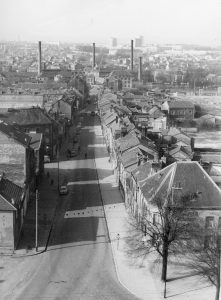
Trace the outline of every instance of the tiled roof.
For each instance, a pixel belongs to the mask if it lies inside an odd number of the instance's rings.
[[[109,116],[109,117],[104,120],[104,124],[107,125],[108,125],[113,122],[116,121],[117,114],[115,113],[113,113],[113,114]]]
[[[126,152],[123,153],[121,157],[122,164],[124,165],[124,168],[126,168],[130,166],[135,164],[137,165],[138,158],[137,157],[138,154],[142,155],[141,150],[140,152],[139,148],[135,148],[137,149],[130,150]]]
[[[174,197],[187,196],[191,196],[190,206],[194,208],[221,208],[221,191],[214,182],[211,178],[201,166],[197,162],[193,161],[189,161],[187,162],[176,162],[163,169],[147,179],[145,183],[142,187],[142,191],[144,195],[147,200],[156,197],[165,197],[172,192],[172,187],[176,189],[173,189]]]
[[[135,178],[137,181],[138,182],[142,184],[142,181],[146,179],[151,175],[152,169],[152,163],[148,162],[147,162],[142,165],[138,166],[132,173]]]
[[[9,112],[7,115],[6,122],[11,123],[16,123],[19,125],[26,125],[37,124],[41,125],[46,124],[51,124],[52,122],[49,116],[47,116],[41,108],[39,108],[35,107],[35,108],[24,109],[20,109],[15,111]]]
[[[16,141],[21,144],[25,147],[28,147],[30,143],[31,137],[27,134],[19,130],[14,126],[0,120],[0,132],[4,133],[5,134],[9,137],[12,138]]]
[[[120,151],[124,152],[125,151],[131,148],[135,147],[140,144],[140,142],[138,138],[134,135],[131,133],[127,134],[127,135],[123,137],[118,140],[117,139],[117,143],[119,147]]]
[[[192,159],[192,151],[191,153],[190,149],[187,148],[179,145],[176,145],[173,149],[169,150],[169,155],[173,157],[175,157],[178,152],[182,152],[186,157],[190,159],[191,157]]]
[[[3,177],[0,181],[0,210],[3,211],[7,210],[11,211],[16,210],[16,208],[20,207],[22,201],[23,191],[24,193],[23,189],[11,181],[6,178]]]
[[[177,133],[179,134],[175,134],[174,136],[178,143],[179,141],[183,142],[188,145],[191,143],[191,138],[185,134],[183,133]]]
[[[182,101],[172,101],[168,103],[169,105],[170,110],[172,108],[194,108],[194,104],[193,103],[189,101],[185,101],[181,100]]]
[[[119,77],[132,77],[132,75],[130,71],[126,70],[115,70],[111,72],[110,75],[110,76]]]

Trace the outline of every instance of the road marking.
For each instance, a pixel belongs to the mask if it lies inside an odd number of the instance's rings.
[[[102,207],[98,207],[96,208],[89,208],[81,210],[66,211],[64,218],[79,218],[96,217],[102,217],[104,216],[104,212]]]
[[[80,185],[85,184],[83,185],[88,184],[98,184],[98,180],[83,180],[85,181],[80,181],[68,182],[67,186],[68,185]]]

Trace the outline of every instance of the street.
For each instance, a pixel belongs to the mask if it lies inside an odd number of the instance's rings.
[[[6,299],[101,299],[135,299],[128,291],[121,286],[117,279],[115,268],[106,225],[99,187],[96,167],[94,157],[94,148],[101,143],[102,136],[96,136],[94,125],[99,125],[98,117],[88,116],[83,118],[80,136],[80,143],[81,153],[77,156],[68,160],[63,156],[59,164],[59,179],[60,183],[67,182],[69,191],[68,195],[60,195],[55,218],[47,250],[46,252],[33,258],[28,258],[30,261],[30,265],[23,280],[21,276],[18,286],[13,289]],[[57,163],[48,164],[48,169],[56,173]],[[87,159],[85,159],[85,153],[87,153]]]

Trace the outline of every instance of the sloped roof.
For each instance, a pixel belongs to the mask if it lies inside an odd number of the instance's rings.
[[[140,144],[140,142],[138,138],[134,135],[132,133],[128,133],[128,134],[118,140],[117,141],[118,147],[119,145],[119,149],[122,153],[123,152]]]
[[[16,210],[16,208],[20,207],[22,200],[23,192],[24,192],[23,188],[20,187],[11,181],[4,177],[2,177],[0,181],[0,211],[12,211]]]
[[[6,122],[11,123],[16,123],[19,125],[28,125],[37,124],[41,125],[46,124],[51,124],[52,122],[49,116],[47,116],[41,108],[39,108],[35,107],[35,108],[24,109],[20,109],[15,111],[9,112],[7,115]]]
[[[182,132],[181,133],[175,134],[174,137],[176,138],[177,142],[179,141],[183,142],[188,145],[191,143],[191,138],[187,135]]]
[[[110,76],[119,77],[132,77],[132,75],[130,71],[126,70],[115,70],[111,72],[109,76],[112,77]]]
[[[147,162],[142,165],[138,166],[132,173],[135,178],[138,181],[136,182],[142,183],[142,181],[146,179],[151,175],[152,168],[152,164],[151,162]]]
[[[121,157],[121,161],[124,167],[125,168],[126,168],[132,165],[137,164],[138,159],[137,156],[139,154],[141,155],[142,154],[140,150],[138,149],[140,148],[135,148],[137,149],[134,149],[124,152]]]
[[[174,148],[169,151],[169,155],[173,157],[179,152],[182,152],[186,157],[191,158],[192,158],[192,153],[189,149],[185,149],[187,148],[180,145],[176,145]]]
[[[31,137],[27,134],[19,130],[14,126],[5,122],[0,120],[0,131],[5,134],[9,137],[14,139],[14,140],[20,144],[21,144],[25,147],[28,147],[30,143]]]
[[[193,161],[183,162],[176,162],[165,168],[161,170],[147,179],[141,188],[145,198],[148,200],[155,197],[165,197],[172,193],[172,186],[174,189],[174,197],[179,196],[191,196],[192,200],[190,205],[194,208],[200,209],[201,208],[209,208],[207,209],[216,208],[221,208],[221,191],[212,179],[206,172],[197,162]]]
[[[178,108],[178,109],[181,108],[194,108],[194,104],[192,102],[188,101],[183,101],[184,100],[180,101],[172,101],[168,103],[169,105],[170,110],[172,107],[172,109],[175,108],[175,109]]]
[[[116,121],[117,114],[115,113],[113,113],[113,114],[109,116],[109,117],[104,120],[104,124],[107,125],[108,125],[113,122]]]

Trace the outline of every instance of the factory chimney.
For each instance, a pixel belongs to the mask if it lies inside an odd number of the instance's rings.
[[[142,57],[139,57],[139,61],[138,72],[138,81],[141,82],[142,80]]]
[[[95,66],[95,43],[93,43],[93,58],[92,67],[94,70]]]
[[[133,40],[131,40],[131,71],[133,71]]]
[[[41,68],[41,41],[39,41],[38,44],[38,76],[42,75],[41,74],[42,69]]]

